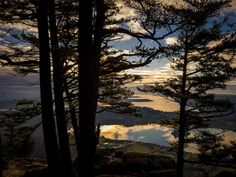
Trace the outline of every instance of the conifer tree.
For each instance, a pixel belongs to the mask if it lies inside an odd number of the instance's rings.
[[[92,20],[93,18],[92,14],[93,9],[92,0],[85,1],[81,0],[79,2],[79,19],[80,17],[79,26],[79,31],[80,31],[78,48],[79,58],[78,63],[79,61],[79,122],[79,152],[78,156],[79,162],[79,176],[84,177],[94,177],[94,156],[96,143],[95,130],[95,119],[97,99],[97,92],[98,84],[97,86],[98,74],[98,65],[99,61],[95,54],[94,44],[93,37],[93,24]]]
[[[209,90],[226,87],[226,82],[236,75],[236,70],[232,65],[235,60],[235,51],[234,46],[236,37],[235,32],[226,33],[223,29],[224,25],[226,25],[226,19],[214,20],[214,19],[224,7],[228,7],[230,1],[206,1],[184,0],[182,6],[178,8],[172,5],[168,7],[185,25],[176,33],[177,43],[165,48],[166,52],[165,56],[171,63],[171,68],[172,74],[169,78],[162,82],[140,88],[142,90],[148,92],[158,93],[166,97],[171,99],[179,104],[179,110],[177,118],[170,123],[174,124],[178,129],[177,166],[177,177],[183,177],[184,157],[184,147],[187,142],[189,142],[187,138],[188,132],[193,129],[208,127],[210,118],[231,114],[233,110],[233,104],[228,100],[220,100],[213,94],[208,93]]]
[[[42,121],[43,128],[45,147],[46,153],[49,172],[50,176],[64,176],[64,172],[61,165],[61,160],[58,147],[56,130],[54,118],[53,113],[53,106],[51,80],[51,69],[50,54],[48,26],[48,0],[40,0],[39,3],[37,18],[38,18],[38,22],[39,44],[39,58],[40,88],[41,101]]]
[[[64,93],[64,86],[63,82],[64,80],[63,65],[63,61],[61,57],[60,56],[59,44],[58,35],[58,29],[56,25],[56,20],[55,1],[53,0],[49,0],[49,28],[50,32],[51,48],[52,63],[53,69],[53,84],[55,108],[55,111],[57,123],[57,129],[59,144],[59,149],[62,161],[62,164],[65,170],[65,174],[67,177],[71,177],[74,175],[73,172],[71,156],[69,142],[69,138],[67,130],[67,124],[65,112],[65,103],[63,95]]]
[[[1,132],[0,134],[0,177],[2,177],[3,173],[3,166],[2,153],[2,143]]]

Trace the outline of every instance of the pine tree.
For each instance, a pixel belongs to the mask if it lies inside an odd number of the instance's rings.
[[[93,8],[92,4],[92,0],[85,1],[81,0],[79,3],[79,31],[80,31],[78,48],[79,58],[79,105],[79,152],[78,156],[79,162],[79,176],[84,177],[94,177],[94,160],[96,139],[95,134],[95,121],[97,98],[97,91],[98,85],[97,86],[98,77],[98,68],[97,68],[99,60],[95,57],[95,53],[93,39],[93,35],[92,10]]]
[[[229,34],[222,30],[227,21],[223,20],[216,21],[212,18],[219,15],[220,10],[229,5],[229,1],[202,1],[184,0],[184,6],[177,8],[179,6],[169,6],[168,9],[179,18],[180,18],[183,24],[180,30],[176,33],[177,43],[165,48],[166,52],[165,56],[171,63],[171,67],[172,75],[165,81],[141,88],[141,90],[148,92],[158,93],[173,100],[179,104],[178,118],[171,122],[178,126],[178,134],[179,134],[177,151],[177,177],[183,177],[184,157],[184,147],[187,142],[189,142],[187,138],[188,132],[193,129],[207,127],[209,123],[209,119],[229,114],[233,112],[233,105],[227,100],[219,100],[212,94],[208,93],[208,91],[216,88],[225,88],[225,82],[235,76],[236,71],[232,64],[235,59],[234,55],[235,51],[234,46],[236,37],[234,31]]]
[[[54,88],[53,86],[54,93],[55,111],[57,123],[57,128],[59,144],[59,149],[62,160],[62,162],[65,172],[66,177],[70,177],[74,176],[73,172],[71,155],[70,150],[69,142],[69,138],[67,130],[67,124],[65,112],[64,97],[63,98],[64,91],[64,87],[63,83],[64,79],[63,66],[63,61],[61,57],[60,56],[59,44],[58,35],[58,29],[56,25],[55,2],[54,0],[49,0],[49,26],[50,32],[52,61],[53,71],[53,82]]]
[[[3,176],[3,165],[2,152],[2,137],[1,136],[2,136],[0,132],[0,176],[1,177]]]
[[[62,170],[60,154],[59,153],[55,123],[53,113],[52,87],[51,86],[51,73],[50,50],[49,44],[48,23],[48,0],[40,0],[38,6],[39,4],[38,11],[38,22],[39,44],[39,53],[40,61],[39,59],[40,86],[41,102],[42,120],[44,137],[45,147],[48,165],[49,172],[50,176],[65,176]]]
[[[29,141],[30,137],[34,131],[38,128],[41,123],[38,123],[34,125],[28,126],[30,125],[22,125],[31,119],[41,114],[40,105],[38,102],[32,100],[22,99],[23,100],[18,100],[15,105],[7,110],[0,113],[1,115],[0,126],[2,130],[4,130],[3,136],[5,140],[3,144],[2,145],[2,150],[7,157],[10,158],[14,158],[28,153],[29,151],[30,150],[25,147],[24,147]]]

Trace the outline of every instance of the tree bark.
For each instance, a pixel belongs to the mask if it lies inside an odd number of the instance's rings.
[[[47,159],[48,164],[48,168],[50,176],[55,176],[59,177],[63,176],[61,172],[61,161],[58,147],[56,131],[55,127],[55,123],[53,115],[53,107],[52,94],[51,79],[50,58],[49,51],[50,53],[49,46],[48,23],[48,14],[47,16],[48,8],[48,0],[40,0],[38,8],[38,22],[39,44],[39,49],[40,61],[39,65],[40,71],[40,86],[41,100],[42,122],[44,136],[44,140]]]
[[[2,177],[3,173],[3,167],[2,154],[2,145],[1,132],[1,128],[0,131],[0,177]]]
[[[69,88],[68,90],[69,87],[65,79],[64,82],[65,92],[68,100],[68,104],[69,106],[71,119],[74,133],[74,137],[76,145],[77,154],[79,154],[79,139],[78,132],[79,134],[79,129],[77,121],[76,113],[76,109],[73,103],[73,99],[72,101],[71,96],[69,92]]]
[[[67,129],[67,124],[65,114],[65,110],[63,94],[64,91],[63,86],[63,62],[61,56],[60,58],[60,53],[58,40],[57,33],[56,21],[55,10],[55,4],[54,0],[49,0],[49,17],[50,27],[51,47],[53,66],[53,81],[54,89],[53,87],[54,93],[55,106],[56,114],[57,126],[59,142],[59,149],[62,160],[63,168],[65,172],[65,176],[67,177],[71,177],[75,175],[73,175],[71,155],[69,143],[69,139]]]
[[[184,148],[185,134],[186,118],[185,111],[186,101],[184,100],[181,101],[180,112],[179,129],[178,147],[177,158],[177,168],[176,166],[177,177],[183,177],[184,160]]]
[[[177,165],[176,169],[177,177],[183,177],[184,171],[184,149],[185,137],[186,119],[187,119],[186,114],[186,103],[187,105],[186,88],[187,75],[187,71],[188,47],[188,39],[187,34],[186,32],[185,48],[185,52],[183,60],[183,70],[181,88],[181,93],[180,104],[179,123],[179,136],[178,140]]]
[[[78,45],[79,59],[79,144],[80,144],[78,157],[79,161],[79,177],[94,177],[94,159],[96,143],[95,127],[95,123],[97,92],[97,79],[98,75],[97,70],[97,61],[95,61],[94,50],[93,46],[92,33],[92,0],[79,0],[79,41]]]

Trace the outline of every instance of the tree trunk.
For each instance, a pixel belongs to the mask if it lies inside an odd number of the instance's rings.
[[[99,79],[100,65],[101,49],[103,38],[103,31],[105,20],[105,13],[104,0],[97,0],[96,3],[96,11],[97,13],[95,26],[94,43],[94,53],[96,65],[97,75],[98,73],[97,80],[97,85],[99,81]]]
[[[63,88],[63,62],[60,56],[60,52],[59,47],[57,33],[56,21],[55,12],[55,4],[54,0],[49,0],[49,14],[50,30],[52,54],[53,68],[53,76],[54,94],[55,106],[56,114],[57,126],[59,142],[59,148],[62,160],[63,168],[65,172],[65,177],[71,177],[75,175],[73,175],[72,164],[71,155],[70,151],[69,140],[67,129],[67,124],[65,115],[65,111],[63,93],[64,89]]]
[[[3,173],[3,167],[2,154],[2,146],[1,133],[1,128],[0,131],[0,177],[2,177]]]
[[[49,172],[50,176],[60,177],[63,176],[61,172],[61,161],[58,148],[54,117],[53,116],[53,103],[52,98],[51,77],[49,49],[48,23],[48,18],[47,14],[48,10],[48,0],[40,0],[38,8],[38,22],[39,44],[39,48],[40,62],[39,66],[40,70],[40,86],[41,100],[42,122],[44,137],[45,147],[48,165]]]
[[[77,125],[76,111],[74,107],[75,106],[71,106],[70,104],[69,109],[70,107],[70,112],[72,124],[73,127],[74,137],[76,145],[77,155],[79,152],[79,138],[78,134],[79,130],[78,123]]]
[[[79,177],[94,177],[94,159],[96,143],[95,126],[95,119],[97,99],[97,79],[98,75],[97,66],[97,61],[95,61],[94,51],[92,37],[92,0],[79,0],[79,41],[78,45],[79,59],[79,144],[80,144],[78,157],[79,161]]]
[[[76,112],[75,106],[73,104],[73,100],[72,102],[71,96],[68,89],[69,87],[65,79],[64,82],[65,92],[68,100],[68,104],[69,106],[71,119],[74,133],[74,137],[76,145],[77,153],[78,155],[79,151],[79,136],[78,138],[79,129],[77,121]]]
[[[183,177],[184,160],[184,150],[185,134],[186,119],[185,110],[186,103],[184,99],[183,101],[181,101],[180,111],[179,128],[179,133],[178,144],[177,161],[177,165],[176,169],[177,171],[177,177]]]
[[[185,137],[186,119],[187,119],[186,110],[187,99],[188,99],[186,95],[186,90],[187,73],[188,55],[188,36],[186,32],[185,47],[185,52],[183,60],[183,70],[181,88],[180,109],[179,118],[179,136],[178,140],[177,165],[176,169],[177,175],[177,177],[183,177],[184,169],[184,149]]]

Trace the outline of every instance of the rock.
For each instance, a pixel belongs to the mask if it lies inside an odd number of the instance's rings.
[[[230,170],[232,171],[226,170],[224,170],[222,171],[215,176],[216,177],[236,177],[236,171]]]
[[[176,177],[176,173],[175,169],[169,169],[167,170],[158,170],[149,172],[146,177]]]
[[[115,159],[110,161],[105,164],[101,164],[100,166],[97,166],[95,170],[96,174],[102,175],[103,174],[125,174],[126,172],[126,168],[124,163],[121,159],[117,158]]]
[[[117,158],[121,158],[124,153],[124,151],[118,150],[114,152],[114,157]]]
[[[103,148],[98,148],[96,151],[95,158],[95,162],[96,162],[100,163],[102,161],[106,161],[110,160],[112,155],[114,151],[113,149]]]
[[[137,176],[127,175],[100,175],[98,176],[95,177],[135,177]]]
[[[165,156],[156,155],[152,155],[144,153],[132,152],[125,152],[121,157],[125,164],[128,170],[134,171],[137,172],[145,172],[154,170],[158,170],[175,169],[176,165],[175,161],[171,157]]]
[[[175,160],[168,156],[164,156],[154,155],[152,157],[151,155],[152,163],[152,164],[154,168],[159,167],[160,167],[161,170],[168,169],[175,169],[176,165]]]
[[[125,152],[122,156],[121,158],[125,164],[127,169],[131,171],[140,172],[144,173],[142,172],[146,171],[146,168],[151,164],[151,160],[148,154],[143,153],[131,152]]]
[[[49,177],[47,168],[38,168],[36,169],[28,170],[24,175],[23,177]]]
[[[99,147],[101,148],[97,148],[96,153],[96,155],[110,155],[116,151],[112,148],[103,148]]]

